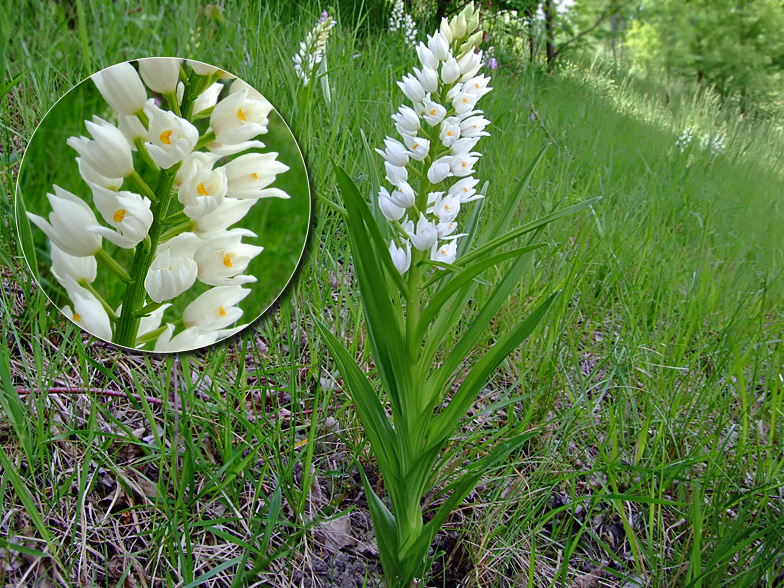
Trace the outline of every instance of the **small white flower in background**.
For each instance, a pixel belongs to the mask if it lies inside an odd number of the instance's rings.
[[[145,145],[153,161],[162,169],[168,169],[180,162],[191,153],[199,139],[199,132],[191,123],[170,111],[163,110],[149,100],[145,108],[145,114],[149,117],[150,121],[148,141]]]
[[[55,194],[46,194],[53,211],[49,216],[49,221],[37,215],[27,212],[28,218],[45,233],[49,240],[64,252],[77,257],[93,256],[102,248],[102,240],[100,235],[91,232],[86,229],[98,223],[94,213],[87,203],[70,192],[54,185]]]
[[[128,191],[115,192],[93,183],[92,188],[94,202],[105,221],[117,230],[115,231],[97,224],[87,227],[87,230],[100,235],[121,248],[129,249],[134,247],[146,237],[153,222],[153,215],[150,209],[151,201],[147,198]]]
[[[85,125],[93,139],[91,140],[83,136],[67,138],[66,143],[80,154],[82,160],[98,173],[107,178],[123,178],[129,176],[134,170],[132,154],[130,145],[121,131],[112,125],[96,116],[92,121],[85,121]]]
[[[703,135],[700,140],[700,149],[709,152],[710,155],[715,156],[720,155],[724,150],[726,137],[723,132],[719,132],[714,135]]]
[[[690,127],[686,127],[677,140],[675,145],[678,150],[682,153],[684,153],[692,143],[694,139],[694,133],[693,128],[689,126]]]
[[[126,62],[105,69],[90,77],[107,103],[118,112],[127,115],[134,115],[143,110],[147,97],[145,88],[136,70],[131,64]]]
[[[309,84],[315,69],[322,61],[330,31],[337,22],[324,11],[321,17],[314,28],[307,35],[305,41],[300,43],[300,51],[293,57],[295,73],[305,87]]]
[[[457,218],[462,205],[482,197],[475,190],[478,181],[472,175],[481,154],[474,151],[480,139],[488,134],[487,129],[489,122],[477,108],[478,101],[491,90],[489,77],[478,73],[483,63],[483,53],[476,50],[482,39],[476,11],[471,8],[450,19],[443,19],[439,28],[415,47],[421,65],[396,83],[412,106],[402,105],[392,118],[403,143],[390,137],[385,138],[385,148],[376,150],[384,159],[387,181],[395,187],[390,190],[382,186],[378,198],[379,207],[385,218],[399,228],[390,244],[390,254],[398,270],[405,273],[410,266],[410,247],[422,251],[430,251],[430,260],[448,264],[454,263],[457,254],[458,226]],[[399,27],[404,10],[402,0],[397,0],[393,11],[395,26]],[[408,168],[413,166],[424,179],[421,185],[418,178],[410,184]],[[416,211],[413,218],[407,216],[407,211]],[[456,182],[444,185],[451,178],[457,178]],[[419,194],[412,186],[425,192]],[[403,252],[409,252],[408,262]]]
[[[416,42],[417,29],[413,20],[410,14],[406,13],[403,0],[395,0],[389,20],[389,31],[398,33],[403,36],[406,45],[413,47]]]
[[[105,309],[94,295],[88,290],[78,284],[70,275],[65,275],[65,288],[73,304],[73,310],[68,306],[63,307],[63,313],[81,327],[96,336],[106,340],[111,340],[112,336],[111,322]]]
[[[176,58],[164,57],[152,57],[138,60],[140,73],[145,84],[153,91],[163,94],[171,94],[176,92],[179,81],[180,69],[180,60]]]
[[[171,304],[166,303],[148,315],[141,318],[137,335],[137,337],[141,337],[146,334],[158,329],[162,321],[165,310],[171,306]],[[121,312],[121,304],[117,312],[118,316]]]

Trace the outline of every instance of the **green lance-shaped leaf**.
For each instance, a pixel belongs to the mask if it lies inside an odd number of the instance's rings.
[[[371,347],[384,389],[388,392],[391,405],[396,417],[402,415],[405,408],[401,399],[409,397],[412,388],[410,364],[406,352],[401,313],[393,304],[382,269],[378,264],[368,232],[383,243],[376,224],[365,201],[361,197],[354,183],[340,167],[335,165],[335,171],[346,205],[348,216],[346,221],[350,240]],[[394,268],[391,258],[384,247],[377,253]],[[401,417],[397,422],[399,427],[403,421]]]
[[[487,269],[509,259],[515,258],[545,246],[545,244],[534,244],[499,254],[475,263],[457,272],[450,281],[431,298],[421,315],[417,333],[417,339],[421,339],[429,329],[430,322],[435,318],[440,310],[455,293]]]
[[[539,431],[529,431],[503,442],[493,448],[489,454],[474,464],[470,471],[464,474],[457,480],[444,489],[441,494],[452,493],[439,508],[434,517],[425,525],[419,538],[406,550],[400,555],[412,559],[424,559],[435,536],[450,514],[460,504],[476,485],[482,476],[497,464],[505,459],[525,442],[536,435]]]
[[[315,319],[316,325],[337,365],[340,372],[343,377],[365,431],[378,460],[382,473],[393,481],[399,471],[399,466],[395,450],[397,446],[396,432],[390,424],[376,392],[368,381],[365,375],[342,344],[321,321]]]
[[[445,409],[430,422],[426,443],[438,447],[445,442],[455,429],[474,401],[487,379],[502,361],[531,334],[541,321],[560,291],[551,295],[530,314],[522,323],[499,339],[472,368]],[[452,359],[457,353],[449,355],[442,368],[433,375],[432,382],[434,389],[428,390],[436,399],[440,394],[443,383],[459,364],[455,365]],[[458,345],[462,345],[471,334],[470,329]],[[524,265],[524,258],[519,258],[515,265]],[[468,341],[475,339],[472,335]]]

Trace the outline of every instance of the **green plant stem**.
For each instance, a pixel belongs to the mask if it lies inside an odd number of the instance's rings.
[[[132,279],[128,272],[115,260],[108,255],[105,250],[101,249],[96,253],[97,259],[103,263],[107,268],[120,278],[123,282],[131,282]]]
[[[154,202],[157,202],[158,197],[152,190],[149,186],[141,177],[134,169],[128,177],[144,195]],[[157,169],[157,166],[154,167]]]
[[[143,160],[148,167],[153,170],[157,173],[159,170],[159,168],[150,155],[144,143],[144,140],[140,137],[136,137],[134,140],[134,144]]]
[[[127,347],[135,347],[140,318],[139,311],[145,300],[144,281],[155,256],[158,241],[160,237],[163,225],[161,220],[167,213],[172,194],[172,187],[179,165],[159,172],[156,193],[157,198],[152,205],[152,210],[154,219],[148,234],[149,240],[149,247],[144,243],[138,244],[130,272],[133,279],[126,289],[123,300],[122,312],[117,324],[114,340],[117,344]]]
[[[149,119],[143,110],[139,110],[135,115],[145,128],[145,129],[149,129]]]
[[[164,94],[164,98],[165,97],[170,108],[178,117],[182,116],[181,114],[180,105],[177,99],[177,94],[175,89],[175,92],[169,93]]]
[[[200,137],[199,140],[194,148],[194,151],[198,150],[212,142],[216,140],[216,136],[214,131],[209,131]]]

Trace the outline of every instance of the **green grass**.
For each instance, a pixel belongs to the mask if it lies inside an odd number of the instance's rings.
[[[329,158],[335,158],[369,192],[370,178],[360,131],[374,147],[395,130],[389,117],[403,98],[394,82],[415,65],[415,55],[392,38],[366,30],[341,13],[327,51],[332,98],[328,105],[316,90],[308,117],[297,111],[290,58],[322,9],[307,4],[276,17],[273,11],[228,2],[219,18],[191,3],[104,4],[82,0],[74,4],[5,3],[0,38],[5,81],[22,75],[3,100],[0,133],[3,187],[0,259],[2,270],[0,365],[0,585],[17,581],[117,586],[130,577],[139,585],[286,586],[312,574],[320,557],[337,574],[336,563],[323,552],[325,529],[313,522],[343,515],[359,541],[370,541],[359,520],[366,511],[354,460],[375,471],[352,407],[312,322],[314,314],[330,326],[368,370],[369,362],[344,228],[329,203],[339,203]],[[447,473],[471,454],[472,446],[538,426],[541,433],[503,468],[492,472],[449,523],[440,541],[449,558],[434,585],[566,586],[595,569],[607,585],[622,586],[632,577],[649,586],[772,586],[781,569],[784,405],[783,295],[782,142],[773,125],[741,120],[707,96],[667,105],[658,90],[621,81],[611,88],[600,69],[577,77],[567,71],[549,75],[504,61],[484,102],[493,135],[483,141],[478,177],[490,181],[484,215],[495,213],[544,144],[553,143],[535,175],[515,225],[543,215],[555,205],[602,196],[593,209],[551,225],[528,276],[487,335],[487,346],[555,288],[565,290],[546,323],[492,379],[444,460]],[[14,234],[11,195],[22,153],[37,124],[62,93],[100,67],[147,55],[179,55],[223,66],[259,89],[276,107],[302,146],[317,204],[313,230],[301,269],[274,311],[232,342],[180,357],[118,354],[112,347],[81,336],[41,295],[22,263]],[[704,131],[726,124],[727,150],[717,157],[674,149],[675,139],[689,123]],[[380,578],[376,558],[355,544],[345,551],[364,567],[370,586]],[[328,571],[315,579],[329,586]]]

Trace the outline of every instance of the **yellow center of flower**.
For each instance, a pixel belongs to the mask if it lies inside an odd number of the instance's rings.
[[[250,175],[254,178],[252,179],[258,179],[258,174],[255,172]]]
[[[468,102],[467,98],[464,97],[462,100],[462,102],[467,104]]]
[[[223,258],[223,262],[224,266],[229,267],[233,267],[232,261],[232,257],[230,253],[225,253]]]
[[[447,252],[445,249],[441,249],[441,251],[440,251],[442,255],[446,256]]]
[[[412,150],[416,150],[418,148],[418,144],[416,143],[415,142],[412,146]]]
[[[81,317],[79,313],[74,313],[73,316],[73,320],[76,322],[81,322]]]
[[[238,108],[237,112],[237,116],[241,121],[246,122],[247,119],[246,118],[241,108]]]
[[[113,215],[113,220],[118,223],[122,222],[126,213],[126,209],[118,209]]]
[[[447,132],[447,136],[451,137],[452,136],[452,132],[451,130]]]
[[[228,314],[222,305],[218,307],[218,311],[221,316],[225,316]]]
[[[476,90],[477,89],[481,89],[479,83],[475,83]]]
[[[467,192],[469,191],[467,187],[465,187],[463,188],[464,192],[468,193]]]
[[[477,125],[475,124],[474,123],[473,128],[477,128]]]
[[[463,168],[467,167],[467,164],[464,160],[461,165],[463,166],[461,167],[465,167]]]
[[[431,109],[430,114],[432,115],[430,116],[435,116],[436,110],[437,109]]]
[[[450,211],[451,209],[451,208],[447,203],[446,205],[445,203],[444,208],[446,211]]]
[[[168,145],[170,145],[170,137],[172,133],[172,131],[171,130],[167,130],[162,133],[161,132],[160,139],[161,143]]]
[[[203,183],[201,183],[197,186],[197,190],[198,194],[203,195],[201,196],[209,195],[209,194]]]

